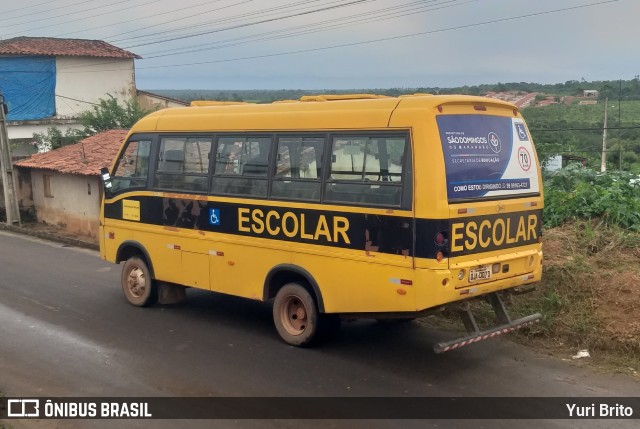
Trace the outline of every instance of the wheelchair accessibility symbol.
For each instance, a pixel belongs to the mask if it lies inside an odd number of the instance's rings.
[[[212,208],[210,209],[209,210],[209,224],[212,225],[220,225],[220,210],[218,209]]]
[[[520,123],[515,123],[516,127],[519,138],[522,141],[527,141],[529,140],[528,135],[525,128],[524,124]]]

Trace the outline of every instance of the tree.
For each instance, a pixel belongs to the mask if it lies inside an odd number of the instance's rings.
[[[86,135],[93,135],[106,130],[115,129],[126,129],[130,128],[140,119],[152,111],[142,109],[136,99],[124,102],[124,105],[120,105],[115,97],[108,93],[108,99],[99,99],[99,104],[94,106],[93,110],[87,111],[81,114],[81,121],[85,128],[84,131]]]
[[[39,153],[46,152],[53,149],[57,149],[63,146],[75,143],[87,136],[83,131],[75,129],[67,129],[64,133],[56,127],[49,127],[46,133],[34,133],[33,136]]]
[[[125,102],[124,105],[120,105],[115,97],[108,94],[108,99],[99,99],[99,104],[95,105],[92,110],[82,113],[80,117],[84,130],[72,129],[67,129],[64,133],[59,129],[55,127],[48,128],[46,133],[34,133],[33,138],[36,142],[39,152],[44,152],[77,142],[81,139],[110,129],[127,129],[132,127],[141,118],[151,112],[141,108],[136,99]]]

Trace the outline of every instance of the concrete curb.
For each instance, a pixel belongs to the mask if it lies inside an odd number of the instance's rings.
[[[42,231],[37,231],[0,222],[0,230],[23,234],[36,237],[47,240],[61,243],[67,245],[94,250],[99,250],[99,246],[97,243],[89,242],[70,237],[63,236],[53,233]]]

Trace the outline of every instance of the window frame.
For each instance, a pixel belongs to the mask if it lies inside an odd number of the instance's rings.
[[[411,129],[387,130],[375,130],[359,129],[357,130],[341,130],[323,131],[319,130],[270,132],[194,132],[146,133],[134,134],[128,138],[118,154],[117,161],[121,159],[122,154],[131,142],[150,141],[149,168],[147,174],[146,186],[117,190],[114,195],[129,191],[154,190],[162,192],[264,200],[335,206],[345,206],[379,208],[389,208],[403,210],[413,210],[413,142]],[[357,181],[330,179],[334,138],[344,138],[361,137],[372,139],[392,138],[405,140],[405,147],[401,162],[402,168],[399,182],[385,182],[381,181],[369,182],[380,186],[400,187],[400,204],[380,204],[365,202],[352,202],[328,200],[326,195],[328,186],[334,183],[356,184],[365,184],[367,181]],[[200,191],[155,187],[155,178],[158,171],[160,144],[162,138],[195,138],[212,139],[211,153],[215,155],[209,157],[208,173],[201,176],[207,179],[206,190]],[[220,139],[231,137],[249,139],[266,138],[270,140],[270,148],[266,176],[246,176],[234,174],[216,174],[215,170]],[[323,139],[323,150],[321,156],[321,175],[316,178],[276,178],[278,146],[282,138]],[[285,180],[320,183],[320,199],[304,199],[273,196],[273,182]],[[265,195],[257,195],[217,192],[213,187],[214,178],[246,179],[265,180],[267,189]],[[195,176],[199,173],[191,173],[186,176]]]
[[[214,145],[211,150],[215,155],[211,157],[208,184],[208,195],[214,196],[243,198],[268,200],[270,197],[271,184],[274,173],[275,157],[274,151],[276,146],[274,143],[277,136],[277,133],[253,132],[223,132],[214,134]],[[219,174],[215,171],[218,152],[221,138],[241,138],[245,140],[254,139],[265,138],[269,139],[270,143],[268,154],[267,171],[265,176],[236,174]],[[216,192],[214,188],[213,183],[216,178],[248,180],[264,180],[266,183],[266,192],[264,196],[247,194]]]
[[[196,133],[186,132],[184,133],[161,133],[157,134],[157,139],[152,149],[154,156],[153,170],[149,178],[149,189],[165,192],[194,194],[199,195],[208,195],[210,192],[211,180],[212,156],[209,156],[208,163],[208,170],[206,174],[200,173],[186,173],[160,172],[161,175],[191,177],[202,177],[206,179],[206,184],[203,190],[201,191],[161,187],[155,185],[155,180],[158,173],[158,169],[160,162],[160,152],[163,139],[195,139],[199,138],[204,139],[211,139],[210,155],[217,148],[216,143],[216,134],[195,132]]]
[[[327,140],[329,135],[328,133],[316,132],[284,132],[275,134],[274,160],[272,170],[270,176],[269,199],[276,201],[285,201],[311,203],[321,204],[324,193],[324,178],[326,167]],[[320,163],[321,174],[314,178],[291,178],[276,177],[278,148],[281,138],[300,138],[301,140],[314,138],[318,139],[322,139],[322,151],[320,154],[321,165]],[[272,194],[274,182],[283,182],[286,181],[320,183],[319,192],[319,197],[316,199],[308,199],[290,198],[278,196],[274,197]]]
[[[45,173],[42,175],[43,183],[43,194],[45,198],[54,198],[53,191],[52,193],[51,179],[52,175],[49,173]]]
[[[130,192],[153,189],[153,177],[155,174],[155,164],[157,161],[158,144],[159,134],[155,133],[140,133],[138,134],[132,134],[122,145],[118,153],[111,171],[112,180],[120,178],[125,179],[127,178],[123,176],[117,176],[115,175],[118,165],[129,145],[133,142],[149,141],[150,145],[148,166],[146,176],[146,183],[142,186],[131,187],[124,189],[117,189],[112,191],[112,195],[116,196],[123,193]]]
[[[335,131],[328,133],[328,143],[325,148],[326,157],[324,163],[326,167],[323,173],[323,186],[321,203],[328,205],[342,205],[360,207],[383,208],[389,208],[405,210],[412,210],[413,178],[413,166],[408,166],[412,161],[412,138],[410,130],[364,130]],[[342,137],[365,137],[371,139],[394,138],[404,138],[405,142],[405,146],[401,161],[402,171],[400,175],[400,182],[386,182],[378,181],[369,183],[387,187],[399,187],[401,192],[399,204],[379,204],[364,202],[339,202],[331,200],[327,200],[326,194],[328,186],[334,183],[341,184],[364,184],[368,182],[364,181],[358,181],[343,179],[331,179],[331,169],[334,139]]]

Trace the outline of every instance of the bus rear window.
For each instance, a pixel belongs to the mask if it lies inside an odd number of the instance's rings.
[[[539,193],[538,167],[532,142],[524,122],[521,118],[516,118],[488,115],[439,115],[437,120],[446,168],[447,193],[449,201],[487,198],[506,197],[535,194]]]

